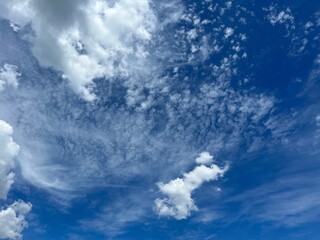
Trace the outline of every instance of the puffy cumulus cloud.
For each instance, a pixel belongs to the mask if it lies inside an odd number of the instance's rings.
[[[161,216],[170,216],[175,218],[178,220],[184,219],[188,217],[192,211],[196,211],[197,207],[194,202],[191,196],[192,192],[197,189],[205,182],[206,182],[218,179],[218,177],[223,175],[228,169],[228,165],[223,168],[219,168],[217,165],[213,164],[209,167],[203,165],[197,166],[191,171],[183,175],[183,178],[179,178],[172,180],[168,183],[165,184],[161,182],[157,184],[161,192],[162,193],[168,197],[166,197],[161,199],[157,198],[154,203],[156,212]],[[200,157],[205,155],[208,159],[207,153],[201,153]]]
[[[0,199],[6,199],[8,191],[9,191],[10,187],[14,181],[14,179],[13,181],[14,175],[11,171],[10,173],[11,170],[14,166],[14,157],[16,157],[19,151],[19,145],[16,144],[13,140],[11,136],[13,131],[12,127],[9,124],[2,120],[0,120]]]
[[[7,87],[5,86],[10,86],[14,88],[17,88],[19,84],[18,79],[18,78],[21,74],[18,71],[18,67],[14,65],[8,64],[3,64],[5,65],[1,68],[0,69],[0,91],[2,91]]]
[[[22,232],[28,225],[27,221],[25,219],[25,215],[29,213],[31,210],[32,206],[30,203],[26,203],[22,201],[16,201],[11,205],[1,211],[0,212],[0,239],[21,239],[22,237]]]
[[[225,39],[226,38],[228,38],[234,33],[234,29],[233,29],[229,27],[227,27],[224,32]]]
[[[13,132],[12,127],[6,122],[0,119],[0,199],[6,199],[9,190],[14,181],[14,174],[10,171],[14,166],[14,157],[16,157],[19,151],[19,146],[13,140],[11,136]],[[22,237],[21,232],[26,228],[28,224],[25,220],[25,215],[31,211],[31,204],[21,201],[17,201],[5,209],[0,212],[0,239],[19,239]]]
[[[30,6],[31,1],[27,0],[15,0],[8,2],[2,1],[0,4],[1,10],[0,14],[1,16],[11,20],[11,26],[14,26],[18,29],[15,30],[18,30],[19,26],[23,26],[27,25],[34,16],[34,12],[32,10]]]
[[[151,38],[155,27],[155,17],[148,0],[129,1],[131,0],[109,1],[96,0],[92,1],[83,0],[71,1],[62,1],[16,0],[0,4],[1,9],[0,14],[11,21],[15,28],[30,24],[34,32],[34,36],[28,36],[33,45],[33,53],[41,65],[54,68],[62,72],[64,78],[68,79],[72,88],[86,100],[91,101],[97,98],[92,91],[94,86],[93,80],[100,78],[127,77],[143,65],[149,53],[144,47]]]
[[[197,157],[195,161],[197,162],[195,163],[207,165],[208,164],[212,163],[213,159],[213,158],[212,154],[211,156],[209,152],[201,152],[198,157]]]

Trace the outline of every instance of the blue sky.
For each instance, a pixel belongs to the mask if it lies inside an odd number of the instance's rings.
[[[320,3],[316,1],[220,1],[96,0],[68,0],[62,1],[15,0],[0,2],[0,239],[80,240],[85,239],[319,239],[320,199],[320,107],[319,103],[320,77]]]

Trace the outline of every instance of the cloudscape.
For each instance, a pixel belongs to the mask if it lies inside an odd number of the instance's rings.
[[[320,1],[312,0],[286,1],[132,0],[0,0],[0,239],[53,240],[158,239],[217,239],[221,240],[248,239],[299,239],[320,240],[320,135]]]

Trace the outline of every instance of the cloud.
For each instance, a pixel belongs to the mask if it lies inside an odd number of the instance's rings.
[[[3,64],[5,65],[1,68],[0,69],[0,92],[2,91],[7,87],[5,86],[10,86],[14,88],[17,88],[19,84],[18,79],[19,75],[20,77],[21,75],[18,71],[18,67],[14,65],[8,64]]]
[[[277,102],[270,94],[262,94],[257,89],[241,86],[233,88],[234,80],[241,79],[239,60],[245,53],[245,35],[229,19],[227,14],[217,18],[219,9],[208,16],[194,15],[195,10],[185,12],[193,23],[173,26],[178,31],[167,31],[161,38],[172,39],[160,48],[156,48],[151,53],[165,59],[167,70],[151,78],[143,76],[137,80],[115,81],[93,81],[97,77],[127,76],[131,73],[149,67],[145,63],[149,52],[146,45],[154,40],[153,15],[149,8],[136,7],[137,1],[116,1],[117,5],[106,5],[112,1],[31,1],[8,10],[9,18],[22,28],[28,23],[35,32],[35,36],[28,36],[33,46],[33,53],[42,65],[50,66],[62,72],[76,91],[87,100],[102,96],[96,104],[81,104],[51,71],[41,69],[32,61],[20,62],[25,78],[14,97],[4,94],[0,96],[0,117],[6,117],[15,128],[15,134],[21,147],[19,160],[22,175],[26,181],[39,188],[49,192],[51,196],[71,200],[75,195],[93,192],[96,186],[106,188],[115,183],[121,185],[130,184],[141,178],[148,188],[160,179],[174,179],[180,171],[184,171],[192,165],[189,157],[205,149],[218,158],[225,153],[237,153],[239,145],[243,152],[249,144],[251,151],[260,149],[272,137],[277,137],[279,129],[279,120],[273,117],[275,124],[270,137],[266,124],[270,119]],[[204,151],[196,161],[201,166],[173,181],[182,186],[183,193],[166,194],[165,190],[171,187],[170,182],[161,186],[166,197],[158,200],[158,211],[173,217],[185,217],[197,208],[191,194],[204,182],[215,179],[204,174],[219,176],[222,169],[203,165],[212,164],[212,156]],[[128,223],[137,221],[147,214],[138,204],[128,206],[126,198],[122,205],[108,202],[101,217],[90,223],[102,231],[116,232]],[[125,16],[130,9],[136,17],[135,9],[140,9],[139,15],[150,12],[150,21],[124,22],[118,16]],[[137,33],[133,26],[138,22],[147,26],[147,32]],[[229,46],[224,38],[226,26],[232,27],[233,34],[228,37]],[[194,171],[201,183],[192,183],[188,176]],[[17,47],[23,56],[29,54],[29,49],[24,49],[20,41]],[[102,42],[100,38],[107,29],[111,34]],[[113,19],[118,28],[112,28],[107,19]],[[211,65],[200,61],[216,59]],[[10,1],[4,4],[15,4],[23,1]],[[141,199],[141,191],[136,191],[137,198]],[[181,203],[174,200],[179,197],[183,198]],[[237,22],[239,14],[232,14]],[[206,34],[208,28],[213,29],[212,33]],[[138,50],[132,53],[131,45]],[[174,74],[169,73],[174,65]],[[216,50],[211,50],[210,46],[216,46]],[[127,9],[124,4],[132,4]],[[240,16],[248,16],[242,11]],[[114,211],[120,208],[124,211]],[[194,53],[187,53],[194,49]]]
[[[9,190],[14,181],[14,174],[10,171],[15,167],[14,159],[18,154],[20,146],[14,142],[11,136],[13,132],[12,127],[6,122],[0,119],[0,199],[6,199]],[[31,203],[25,203],[22,201],[17,201],[5,209],[0,211],[0,239],[21,239],[21,233],[26,226],[27,228],[27,223],[25,220],[25,216],[31,209]]]
[[[155,210],[159,216],[168,216],[173,217],[179,220],[187,218],[192,212],[197,210],[197,206],[195,205],[194,201],[191,196],[192,192],[199,188],[203,183],[208,181],[217,180],[221,176],[228,170],[228,166],[221,169],[217,165],[213,164],[209,167],[202,165],[198,166],[188,173],[184,173],[183,178],[179,178],[172,180],[168,183],[165,184],[161,182],[157,184],[159,188],[161,193],[167,196],[167,197],[161,199],[157,198],[154,203],[155,205]],[[208,155],[208,153],[203,153],[199,156]]]
[[[281,11],[278,10],[278,6],[273,4],[271,5],[270,5],[268,9],[264,8],[264,10],[269,12],[267,16],[267,18],[273,26],[274,25],[279,24],[283,24],[287,27],[286,28],[292,27],[290,28],[294,28],[294,26],[292,26],[294,23],[294,18],[291,12],[291,9],[288,7],[285,9]]]
[[[6,199],[9,190],[14,181],[14,179],[13,181],[14,175],[11,171],[12,167],[13,169],[15,164],[14,162],[14,158],[18,155],[19,149],[19,145],[16,144],[13,140],[11,136],[13,132],[12,128],[9,124],[2,120],[0,120],[0,199]]]
[[[151,78],[143,76],[137,80],[115,81],[96,81],[97,88],[93,90],[97,96],[104,96],[95,104],[82,104],[65,86],[67,81],[62,82],[50,71],[44,69],[40,72],[34,61],[21,61],[18,65],[25,78],[13,97],[6,93],[0,96],[0,118],[5,117],[15,127],[15,138],[21,146],[19,157],[22,176],[29,183],[48,192],[54,198],[71,200],[76,196],[92,192],[97,186],[107,190],[111,184],[127,185],[141,178],[148,188],[161,179],[173,179],[182,171],[191,167],[193,162],[190,157],[203,150],[211,151],[218,158],[224,153],[242,147],[255,136],[264,140],[264,121],[268,119],[276,101],[272,96],[239,89],[233,89],[229,81],[237,72],[237,63],[232,56],[238,52],[223,44],[225,26],[215,31],[219,37],[216,43],[228,52],[223,58],[216,61],[214,66],[208,66],[208,75],[200,75],[198,58],[186,67],[188,56],[175,66],[177,56],[184,50],[180,48],[184,33],[173,39],[175,32],[167,32],[160,37],[170,39],[159,51],[158,45],[152,53],[164,58],[169,70],[161,73],[162,77],[156,75]],[[119,208],[115,202],[107,202],[103,214],[94,221],[87,220],[103,231],[114,232],[120,231],[130,222],[137,222],[147,214],[144,206],[138,204],[126,205],[126,200]],[[82,11],[94,11],[89,9],[83,10],[75,8],[72,1],[64,1],[67,5],[53,5],[58,1],[36,1],[29,1],[33,9],[33,4],[42,4],[37,11],[43,15],[42,20],[53,18],[43,33],[51,28],[57,29],[62,23],[62,28],[75,19],[79,10],[83,18]],[[86,28],[79,31],[59,31],[56,37],[63,35],[66,46],[76,38],[69,50],[75,52],[75,61],[80,61],[77,56],[88,55],[83,34]],[[201,39],[205,38],[202,24],[190,12],[190,17],[193,21],[192,30],[197,25],[197,37]],[[199,178],[203,182],[207,181],[204,175],[207,171],[213,175],[216,168],[198,166]],[[236,29],[228,39],[241,47],[240,30]],[[192,190],[189,194],[185,208],[190,213],[196,206],[192,198]],[[51,17],[52,9],[62,7],[57,13],[69,9],[70,13]],[[25,44],[17,44],[17,48],[24,56],[29,54],[29,50]],[[185,78],[189,67],[195,73],[195,77]],[[31,41],[35,52],[39,40],[34,36]],[[190,39],[190,45],[197,45],[197,49],[201,49],[197,39]],[[169,72],[172,66],[178,67],[173,77]],[[219,28],[224,20],[213,24],[209,27]],[[216,35],[207,37],[209,47]],[[141,190],[133,193],[141,200]],[[209,165],[210,153],[199,158],[206,158]],[[145,205],[150,207],[156,197],[154,197]],[[177,44],[177,51],[166,47]],[[79,6],[87,4],[87,1],[77,1]],[[50,52],[62,51],[59,46]],[[48,58],[47,54],[42,61],[38,59],[42,64]],[[120,212],[114,212],[118,208],[126,209]],[[69,59],[68,54],[63,52],[63,57]],[[183,185],[187,184],[186,179],[182,177]],[[48,41],[49,46],[56,42]],[[214,53],[208,50],[209,57]],[[198,86],[193,86],[196,79]],[[148,39],[140,41],[147,43]],[[126,41],[121,41],[126,47]],[[66,75],[66,70],[60,70]]]
[[[22,237],[22,232],[27,226],[28,228],[28,224],[25,219],[25,215],[29,213],[31,210],[32,206],[30,203],[26,203],[22,201],[16,201],[11,205],[7,207],[7,208],[0,211],[0,239],[21,239]]]
[[[277,25],[284,26],[286,30],[288,35],[296,28],[295,21],[293,14],[290,8],[288,7],[281,10],[279,10],[280,7],[276,4],[272,4],[268,7],[270,8],[264,8],[262,9],[268,13],[266,17],[269,22],[274,26]]]
[[[146,192],[143,188],[135,187],[131,190],[128,186],[119,196],[119,189],[114,189],[113,193],[109,193],[112,195],[112,200],[108,201],[108,204],[105,205],[101,211],[96,212],[94,217],[89,217],[85,220],[81,220],[79,224],[83,229],[88,230],[98,231],[105,234],[108,237],[112,239],[114,236],[125,233],[124,229],[127,225],[134,224],[142,219],[147,219],[150,215],[152,216],[148,206],[152,201],[150,198],[150,192]]]
[[[137,1],[123,0],[111,2],[98,0],[90,1],[85,0],[69,1],[60,1],[16,0],[1,4],[0,15],[18,26],[23,26],[30,24],[35,34],[27,36],[33,45],[32,50],[34,55],[42,66],[51,67],[61,72],[63,77],[69,80],[71,87],[87,101],[93,101],[96,97],[93,92],[94,80],[100,78],[126,77],[130,75],[144,62],[149,54],[144,47],[152,37],[156,21],[148,0],[141,0]]]
[[[316,125],[319,126],[320,126],[320,115],[319,113],[316,117]]]
[[[290,227],[294,227],[305,223],[317,221],[320,213],[320,205],[318,200],[320,196],[319,185],[319,171],[317,170],[306,171],[302,170],[301,173],[288,174],[284,174],[273,181],[249,191],[245,192],[235,200],[243,200],[243,214],[260,221],[268,221],[276,224]]]
[[[66,87],[66,81],[62,81],[50,71],[43,69],[39,73],[39,69],[30,55],[29,45],[24,44],[14,32],[17,50],[22,54],[21,61],[16,63],[24,76],[23,82],[12,98],[8,93],[0,95],[0,117],[8,119],[15,128],[15,135],[21,147],[19,162],[23,178],[33,185],[50,192],[54,196],[75,196],[69,192],[91,191],[92,187],[104,185],[103,179],[108,178],[108,184],[118,183],[125,184],[136,176],[150,178],[150,184],[166,177],[171,179],[182,169],[188,169],[192,163],[185,159],[206,148],[216,156],[233,151],[239,146],[243,147],[255,137],[259,138],[263,146],[265,134],[264,122],[268,120],[276,100],[271,96],[247,90],[233,89],[229,80],[237,74],[237,62],[232,57],[237,51],[229,48],[227,55],[206,70],[212,74],[198,76],[200,69],[196,60],[186,67],[187,57],[177,66],[175,75],[171,75],[169,71],[175,64],[177,55],[180,55],[183,36],[179,35],[176,41],[173,37],[175,30],[161,26],[165,29],[161,40],[155,39],[154,45],[159,44],[153,53],[160,57],[166,56],[165,63],[169,70],[150,78],[143,76],[134,80],[108,82],[104,81],[96,81],[95,95],[103,97],[95,104],[82,104]],[[45,15],[41,21],[52,18],[45,31],[61,26],[66,28],[86,15],[81,11],[94,11],[89,9],[84,10],[77,7],[90,3],[86,1],[62,1],[26,1],[32,12],[38,11],[39,16]],[[192,29],[197,29],[197,33],[201,39],[204,35],[201,16],[194,16],[194,9],[187,14],[193,22]],[[236,45],[241,42],[240,31],[236,30],[230,38]],[[219,41],[224,42],[224,27],[218,31]],[[190,69],[195,73],[195,77],[184,78]],[[212,27],[218,28],[224,20],[212,23]],[[176,43],[177,50],[163,47]],[[71,31],[59,31],[59,37],[63,32],[67,38]],[[85,49],[76,54],[89,55]],[[174,21],[173,26],[178,28],[177,35],[183,27],[177,26]],[[114,6],[108,6],[107,11],[115,11]],[[214,35],[208,38],[208,45],[212,43]],[[74,47],[81,48],[83,43],[78,42]],[[166,17],[171,7],[166,5]],[[189,44],[196,44],[197,39],[193,39]],[[22,61],[26,57],[30,57],[31,61]],[[119,7],[126,2],[118,1]],[[168,42],[162,46],[164,37]],[[59,47],[52,52],[60,52]],[[20,1],[7,2],[14,4]],[[7,57],[14,56],[11,52]],[[145,171],[150,168],[150,174]],[[66,10],[71,14],[64,14]],[[197,86],[193,85],[197,79]],[[160,167],[164,171],[157,171]],[[181,8],[175,5],[174,9]]]
[[[229,27],[227,27],[224,32],[224,33],[225,38],[229,38],[232,34],[233,36],[234,31],[235,30]]]
[[[198,157],[197,157],[195,161],[196,161],[197,164],[202,164],[206,165],[212,163],[213,159],[213,158],[212,154],[211,156],[209,152],[201,152]]]

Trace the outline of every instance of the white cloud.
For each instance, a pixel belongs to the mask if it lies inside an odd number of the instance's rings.
[[[286,21],[293,21],[294,18],[293,17],[291,14],[291,10],[288,8],[284,11],[282,11],[278,12],[278,13],[274,11],[274,7],[273,9],[271,6],[269,10],[271,11],[269,15],[268,14],[268,18],[271,24],[274,25],[278,23],[282,23],[281,24],[288,22]]]
[[[0,120],[0,199],[6,199],[8,191],[9,191],[10,187],[14,181],[13,180],[14,175],[11,171],[11,170],[14,166],[14,157],[16,157],[19,151],[19,145],[16,144],[13,140],[11,136],[13,131],[12,127],[7,123],[4,121]]]
[[[166,197],[161,199],[159,198],[155,200],[155,209],[157,213],[161,216],[170,216],[175,218],[178,220],[187,218],[191,213],[192,211],[196,211],[197,207],[194,202],[191,196],[192,192],[197,189],[205,182],[218,179],[218,177],[223,175],[227,170],[228,166],[224,168],[219,168],[217,165],[213,164],[209,167],[202,165],[196,167],[191,171],[183,175],[183,178],[178,178],[170,181],[169,183],[165,184],[161,182],[157,184],[160,190]],[[208,155],[206,153],[202,155]]]
[[[200,153],[198,157],[196,159],[196,163],[201,164],[202,164],[206,165],[212,163],[213,159],[213,158],[212,154],[211,156],[209,152],[204,152]]]
[[[22,75],[18,72],[18,67],[14,65],[8,64],[3,64],[5,65],[1,68],[0,69],[0,92],[4,90],[6,86],[10,86],[14,88],[17,88],[19,84],[18,81],[18,77]]]
[[[28,228],[28,224],[25,219],[25,215],[29,213],[31,210],[32,206],[30,203],[26,203],[22,201],[16,201],[5,209],[1,211],[0,212],[0,239],[21,239],[22,237],[22,232],[27,226]]]
[[[9,190],[14,181],[14,175],[11,171],[15,166],[14,159],[18,154],[20,147],[13,140],[11,136],[13,132],[12,127],[6,122],[0,119],[0,199],[6,199]],[[19,239],[22,237],[21,233],[28,224],[25,220],[25,216],[31,209],[31,203],[25,203],[22,201],[17,201],[5,209],[0,212],[0,239]]]
[[[11,25],[15,25],[17,27],[27,25],[34,16],[34,12],[32,10],[30,6],[31,2],[30,0],[14,0],[9,2],[3,1],[0,3],[0,7],[1,11],[0,10],[0,15],[8,19],[12,19]]]
[[[234,90],[228,83],[230,77],[236,70],[237,66],[231,55],[238,51],[238,30],[227,40],[234,41],[234,51],[223,44],[225,26],[234,26],[229,24],[223,25],[215,18],[210,16],[209,19],[217,20],[215,33],[210,38],[217,38],[217,46],[226,50],[229,54],[223,54],[223,58],[214,69],[214,76],[209,76],[199,84],[200,91],[195,91],[189,86],[189,80],[176,77],[166,79],[140,80],[136,83],[137,91],[132,92],[132,102],[130,110],[116,101],[115,103],[95,106],[80,106],[67,95],[62,85],[54,86],[39,80],[51,77],[45,74],[29,80],[33,89],[21,89],[12,104],[10,98],[1,98],[0,115],[4,116],[20,127],[19,143],[24,152],[20,160],[23,177],[35,186],[48,190],[55,196],[71,189],[80,192],[85,186],[88,192],[95,186],[106,182],[100,180],[130,182],[130,177],[141,176],[153,183],[155,178],[164,177],[172,177],[172,172],[190,167],[189,162],[182,157],[177,162],[177,157],[182,153],[188,156],[195,153],[199,146],[213,146],[210,150],[217,156],[243,145],[256,137],[264,141],[264,119],[268,120],[269,114],[276,100],[269,96],[249,91]],[[48,33],[34,39],[34,51],[45,44],[53,46],[59,37],[59,46],[50,51],[51,57],[55,51],[65,59],[65,63],[79,62],[82,76],[95,76],[94,68],[87,71],[87,67],[82,64],[83,59],[95,59],[93,50],[88,51],[86,42],[99,42],[99,39],[88,39],[90,29],[64,26],[66,30],[54,34],[59,25],[72,22],[78,11],[94,11],[89,9],[76,9],[74,5],[82,5],[88,1],[53,1],[24,1],[33,8],[35,4],[39,5],[36,10],[41,8],[44,21],[53,18],[46,30],[40,23],[33,22],[33,29],[40,29],[38,33]],[[73,68],[59,65],[60,58],[52,59],[43,52],[42,62],[60,69],[73,84],[78,83],[77,76],[73,76],[74,80],[70,79],[70,73],[77,73]],[[135,107],[141,102],[141,108],[147,108],[150,113],[139,113]],[[68,14],[60,14],[55,17],[53,13],[65,12],[64,6],[68,10],[70,5],[73,10]],[[184,45],[169,32],[169,36],[179,47]],[[168,65],[172,62],[176,64],[169,50],[160,53],[171,57]],[[196,33],[199,39],[205,37],[200,26]],[[178,74],[185,74],[183,59]],[[60,3],[62,11],[51,11],[53,5],[58,8]],[[31,15],[36,11],[32,8],[29,15],[36,20],[41,17]],[[74,87],[81,92],[84,82]],[[121,46],[127,46],[127,42],[118,39]],[[148,97],[144,97],[145,88],[150,91]],[[38,79],[44,87],[45,91],[37,85]],[[35,71],[31,70],[29,75],[36,75]],[[199,50],[199,42],[193,41]],[[22,17],[23,11],[15,16]],[[83,87],[90,91],[90,85]],[[212,45],[208,36],[208,46]],[[106,47],[101,53],[108,52]],[[87,98],[95,97],[90,93]],[[217,81],[206,81],[210,79],[217,79]],[[149,42],[146,37],[142,42]],[[123,100],[115,94],[116,99]],[[50,191],[54,188],[58,193]],[[120,220],[112,218],[115,222]],[[104,220],[101,226],[105,226]],[[164,171],[159,170],[162,166]],[[111,204],[110,209],[115,207]]]
[[[149,54],[144,47],[152,37],[155,25],[155,18],[148,0],[141,0],[137,1],[125,0],[116,1],[112,4],[108,1],[95,0],[91,1],[84,0],[72,1],[58,1],[16,0],[0,4],[2,10],[0,14],[18,26],[23,26],[30,23],[32,28],[35,32],[35,37],[28,36],[33,45],[33,52],[41,65],[54,68],[63,73],[63,77],[69,80],[71,87],[86,100],[90,101],[96,98],[92,90],[94,85],[93,80],[99,78],[108,78],[128,76],[137,69]]]
[[[229,27],[227,27],[224,32],[224,33],[225,38],[229,38],[232,34],[233,36],[234,31],[235,30]]]
[[[270,8],[264,8],[263,10],[269,13],[268,14],[266,17],[271,24],[273,25],[277,25],[277,24],[285,26],[286,30],[289,31],[295,29],[295,24],[294,17],[290,8],[288,7],[282,10],[279,10],[279,8],[276,4],[272,4],[268,7]]]

